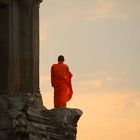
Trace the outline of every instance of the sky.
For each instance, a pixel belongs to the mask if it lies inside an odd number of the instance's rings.
[[[61,54],[65,56],[65,60],[74,76],[72,80],[74,93],[72,99],[68,103],[68,107],[73,108],[79,108],[84,112],[78,123],[78,129],[77,140],[140,140],[140,81],[139,83],[140,75],[140,18],[140,0],[44,0],[40,6],[40,88],[44,103],[45,106],[49,109],[53,108],[53,89],[50,83],[50,69],[52,64],[57,63],[57,57]]]

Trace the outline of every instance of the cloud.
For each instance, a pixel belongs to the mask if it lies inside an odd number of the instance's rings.
[[[106,0],[102,0],[98,2],[99,3],[95,5],[97,6],[90,8],[92,9],[89,9],[87,14],[84,18],[85,20],[89,21],[93,21],[108,20],[127,20],[128,18],[128,16],[124,13],[119,11],[119,1],[118,3],[114,1]]]
[[[93,79],[89,79],[87,80],[79,81],[78,86],[84,88],[94,87],[95,88],[101,88],[104,82],[108,82],[110,80],[106,79],[99,79],[91,80]]]
[[[115,92],[113,91],[122,92],[123,90],[123,93],[130,91],[133,92],[140,92],[140,91],[136,84],[138,83],[136,81],[134,84],[133,80],[134,79],[130,77],[130,73],[122,69],[117,71],[107,70],[108,71],[104,70],[103,72],[100,68],[100,70],[93,72],[90,73],[90,72],[84,74],[84,76],[81,75],[81,77],[78,81],[73,84],[74,90],[77,93],[95,93],[112,92],[110,91]]]
[[[112,85],[114,82],[113,76],[112,78],[109,74],[105,74],[105,73],[103,74],[99,73],[101,74],[97,73],[91,74],[88,73],[85,78],[86,79],[82,79],[77,82],[74,86],[74,91],[77,93],[88,93],[86,92],[91,93],[96,92],[103,91],[108,87]]]

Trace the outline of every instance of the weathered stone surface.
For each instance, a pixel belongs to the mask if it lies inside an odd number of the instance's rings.
[[[64,109],[55,109],[47,110],[40,102],[40,106],[33,106],[37,103],[35,102],[34,104],[34,98],[32,94],[26,93],[28,94],[8,95],[10,96],[4,95],[0,95],[0,100],[6,101],[1,104],[2,107],[2,104],[4,109],[0,111],[0,140],[76,140],[77,127],[77,123],[79,119],[82,114],[82,111],[78,109],[72,109],[68,108]]]
[[[33,94],[36,93],[40,93],[39,84],[39,6],[42,1],[43,0],[0,0],[0,55],[0,94],[7,93],[17,93],[21,92],[24,93],[28,92]]]

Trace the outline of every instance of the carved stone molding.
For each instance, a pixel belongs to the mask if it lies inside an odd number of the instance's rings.
[[[34,5],[38,5],[44,0],[20,0],[20,2],[24,4]]]

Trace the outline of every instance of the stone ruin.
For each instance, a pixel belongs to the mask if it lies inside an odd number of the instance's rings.
[[[79,109],[72,109],[68,108],[64,109],[55,109],[47,110],[43,105],[42,98],[40,93],[39,84],[39,6],[42,0],[0,0],[0,140],[76,140],[77,127],[77,123],[83,112]]]

